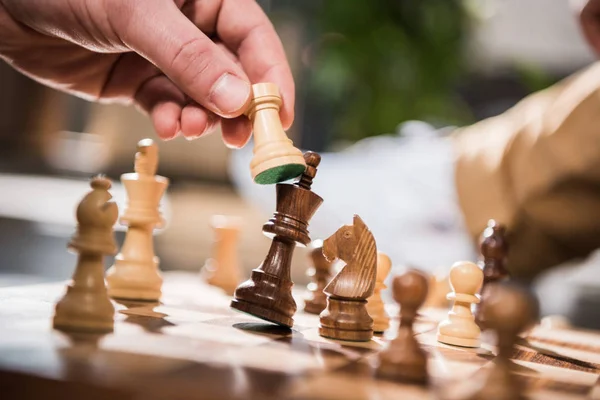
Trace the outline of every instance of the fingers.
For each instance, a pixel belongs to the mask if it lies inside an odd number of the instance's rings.
[[[154,77],[143,83],[135,96],[136,103],[150,115],[157,134],[162,140],[170,140],[174,138],[181,132],[186,139],[191,140],[213,131],[218,125],[219,117],[199,105],[194,103],[190,104],[183,92],[177,88],[165,75]]]
[[[216,28],[220,39],[237,55],[243,67],[245,72],[253,83],[264,82],[274,82],[279,86],[283,100],[283,104],[280,114],[285,130],[293,123],[294,115],[295,89],[292,74],[280,40],[271,23],[258,4],[253,0],[223,0]]]
[[[158,136],[164,140],[169,140],[174,138],[181,131],[181,113],[186,101],[185,96],[165,75],[159,75],[143,83],[135,95],[135,100],[138,105],[151,116],[152,121]]]
[[[243,70],[225,55],[221,49],[180,12],[175,3],[161,0],[146,0],[143,7],[138,7],[133,4],[128,10],[126,18],[119,15],[110,15],[112,22],[124,43],[159,67],[173,82],[199,104],[218,115],[229,118],[241,115],[245,109],[250,99],[250,85],[247,77]]]
[[[186,139],[191,140],[198,138],[213,131],[217,126],[220,119],[216,115],[200,106],[196,104],[189,104],[184,107],[181,116],[181,131]]]
[[[119,56],[112,67],[109,74],[106,78],[98,97],[104,100],[118,100],[122,102],[130,102],[143,84],[148,82],[152,77],[164,76],[157,68],[146,60],[135,53],[129,52]]]
[[[221,125],[223,140],[228,147],[233,148],[242,148],[248,141],[250,137],[252,128],[249,119],[243,116],[232,119],[221,119]]]

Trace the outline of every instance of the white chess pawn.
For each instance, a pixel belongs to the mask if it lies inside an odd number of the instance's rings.
[[[446,309],[450,306],[448,298],[447,300],[447,295],[451,290],[447,273],[438,272],[431,275],[430,276],[428,296],[423,307],[426,308],[444,308]]]
[[[206,262],[202,270],[202,274],[208,284],[222,288],[228,294],[232,295],[239,283],[240,279],[239,263],[237,251],[237,241],[240,231],[240,223],[239,218],[220,215],[216,215],[211,218],[210,224],[214,231],[215,237],[212,255]]]
[[[480,298],[477,294],[483,282],[483,272],[475,263],[463,261],[455,263],[451,268],[449,277],[450,285],[453,291],[446,296],[448,300],[454,301],[454,305],[448,314],[448,318],[439,324],[438,329],[437,340],[442,343],[465,347],[479,347],[480,343],[480,329],[475,322],[473,314],[471,310],[471,304],[475,304],[480,302]]]
[[[107,272],[107,280],[109,296],[122,299],[155,301],[160,299],[161,294],[162,280],[159,269],[159,259],[154,255],[153,230],[163,225],[164,221],[159,209],[160,200],[169,183],[167,178],[155,175],[158,163],[158,147],[150,138],[139,141],[135,162],[135,172],[121,175],[121,180],[127,192],[128,202],[124,213],[120,219],[121,224],[129,225],[124,243],[120,253],[115,257],[115,263]]]
[[[376,333],[380,333],[384,332],[389,328],[390,320],[389,316],[386,311],[384,303],[381,297],[381,293],[387,286],[383,283],[391,270],[391,260],[387,255],[381,252],[378,252],[377,257],[377,264],[376,281],[374,293],[367,301],[367,311],[373,320],[373,331]]]

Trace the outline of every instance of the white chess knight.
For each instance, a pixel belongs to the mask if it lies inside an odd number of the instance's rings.
[[[159,203],[169,183],[167,178],[155,175],[158,163],[158,147],[150,138],[139,141],[135,161],[135,172],[121,175],[121,180],[127,192],[128,202],[124,213],[120,219],[120,223],[128,226],[123,246],[120,253],[115,257],[115,263],[107,272],[108,293],[112,298],[130,299],[154,301],[160,299],[161,294],[162,280],[159,269],[159,259],[154,255],[153,230],[164,225],[164,220],[159,209]]]
[[[437,340],[442,343],[458,346],[467,347],[479,347],[481,331],[477,324],[475,323],[473,314],[471,310],[471,304],[475,304],[480,302],[479,295],[476,294],[479,290],[483,282],[483,272],[475,263],[463,261],[455,263],[450,270],[450,285],[453,291],[446,296],[448,300],[454,301],[454,305],[448,314],[448,318],[439,324],[438,329]]]

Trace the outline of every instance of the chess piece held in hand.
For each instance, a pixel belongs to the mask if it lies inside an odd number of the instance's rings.
[[[410,383],[423,384],[427,383],[428,378],[426,353],[422,350],[414,335],[413,325],[416,318],[418,309],[422,306],[426,298],[428,290],[428,277],[420,271],[410,270],[405,274],[395,277],[392,284],[393,297],[400,306],[400,322],[397,337],[390,342],[389,347],[379,354],[379,365],[377,369],[377,375],[384,378]]]
[[[480,299],[476,294],[479,290],[482,284],[483,278],[483,272],[476,264],[464,261],[455,263],[450,270],[450,285],[453,291],[446,296],[449,300],[454,301],[454,305],[448,314],[448,318],[439,324],[438,329],[437,340],[442,343],[458,346],[467,347],[479,347],[481,330],[474,321],[474,317],[471,311],[471,304],[475,303],[479,303]]]
[[[352,341],[369,341],[373,335],[373,321],[366,309],[367,300],[374,292],[377,264],[377,251],[374,237],[360,217],[356,214],[352,225],[344,225],[325,241],[323,245],[323,253],[328,260],[341,259],[346,264],[325,288],[324,292],[327,296],[327,307],[320,315],[319,334],[324,337],[334,339]]]
[[[374,292],[372,296],[367,299],[367,310],[373,321],[373,329],[374,333],[384,333],[389,327],[390,319],[385,309],[385,305],[381,297],[381,293],[386,287],[384,282],[391,270],[391,259],[385,254],[381,252],[378,252],[377,257],[377,265],[376,282]]]
[[[164,225],[164,220],[159,209],[160,200],[169,183],[167,178],[156,175],[158,163],[158,146],[150,139],[143,139],[138,144],[138,151],[135,158],[135,172],[122,175],[121,180],[127,192],[128,202],[124,213],[120,219],[120,223],[128,226],[124,243],[119,254],[115,257],[115,263],[107,273],[108,290],[111,297],[120,299],[154,301],[159,300],[161,295],[162,279],[159,269],[159,258],[154,255],[153,230]]]
[[[252,86],[252,98],[246,113],[252,124],[253,128],[254,141],[253,158],[250,164],[251,174],[254,181],[259,184],[274,184],[294,178],[302,174],[306,167],[306,163],[300,150],[296,148],[284,132],[279,115],[279,111],[282,104],[282,99],[277,86],[273,83],[259,83]]]
[[[325,287],[331,279],[331,273],[332,263],[325,258],[322,252],[322,240],[316,240],[311,243],[311,249],[309,255],[312,265],[308,271],[308,275],[314,280],[307,287],[309,293],[305,301],[305,307],[303,311],[314,314],[319,314],[326,308],[327,297],[323,291]]]
[[[232,308],[280,325],[288,327],[293,327],[293,316],[297,307],[292,295],[291,266],[293,252],[297,244],[305,246],[311,242],[308,230],[309,221],[323,201],[321,197],[310,190],[313,180],[316,175],[320,157],[317,153],[307,152],[304,156],[307,166],[305,171],[295,184],[276,184],[277,210],[269,221],[262,226],[263,233],[267,236],[272,238],[271,246],[265,259],[260,266],[252,271],[251,278],[240,285],[236,290],[231,304]]]
[[[104,278],[104,264],[103,259],[105,255],[114,255],[117,251],[117,245],[114,236],[113,227],[118,217],[118,209],[108,190],[111,186],[110,180],[102,177],[94,177],[91,182],[92,191],[85,196],[77,208],[76,215],[78,224],[77,229],[68,246],[71,251],[79,254],[77,263],[73,277],[63,298],[56,304],[53,325],[57,329],[72,331],[109,332],[113,330],[114,308],[108,296]]]
[[[239,282],[239,263],[237,251],[237,243],[240,230],[240,218],[221,215],[216,215],[211,218],[210,224],[214,232],[215,236],[212,253],[213,257],[206,260],[205,264],[202,270],[202,275],[208,284],[218,287],[224,290],[228,294],[232,296]]]
[[[492,219],[488,221],[488,225],[481,236],[480,245],[481,260],[478,264],[483,271],[484,278],[482,287],[480,292],[482,301],[484,297],[484,291],[489,284],[509,279],[509,273],[506,266],[509,247],[506,237],[506,227]],[[485,324],[480,311],[482,304],[481,302],[475,306],[474,314],[476,322],[479,326],[483,328]]]
[[[489,285],[486,290],[483,304],[481,311],[486,322],[486,328],[495,331],[497,340],[497,355],[481,388],[468,399],[475,400],[518,400],[525,399],[524,388],[514,373],[515,365],[511,358],[518,335],[526,330],[537,321],[539,309],[537,299],[526,288],[507,282],[496,282]]]

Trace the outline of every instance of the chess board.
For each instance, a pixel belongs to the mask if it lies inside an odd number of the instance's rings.
[[[430,387],[413,386],[375,378],[373,374],[378,352],[385,346],[386,337],[377,337],[366,343],[339,342],[318,336],[318,317],[298,311],[292,331],[229,309],[230,297],[218,289],[204,284],[196,274],[166,273],[161,304],[115,303],[117,309],[114,333],[103,335],[61,333],[50,328],[54,304],[64,291],[64,283],[41,284],[0,289],[0,399],[271,399],[462,399],[477,388],[494,359],[495,350],[486,336],[480,349],[466,349],[443,345],[436,341],[436,326],[447,310],[423,309],[415,326],[416,337],[429,354]],[[523,337],[513,355],[519,377],[526,383],[530,399],[600,399],[600,332],[536,327]],[[301,293],[297,292],[298,309],[302,309]],[[394,328],[385,334],[393,338]],[[390,304],[390,313],[398,313]]]

